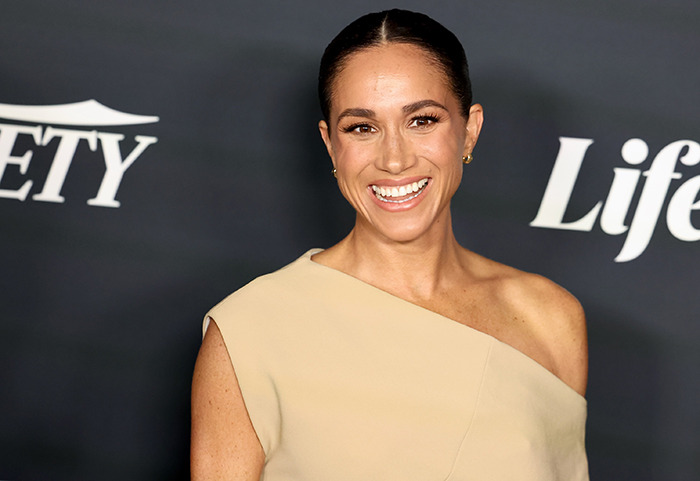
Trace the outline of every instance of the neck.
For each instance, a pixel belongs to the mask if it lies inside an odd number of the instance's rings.
[[[343,254],[340,269],[364,281],[402,297],[413,298],[429,298],[443,285],[451,279],[454,272],[460,269],[460,254],[462,247],[457,243],[452,230],[449,210],[443,221],[427,232],[415,239],[403,242],[397,242],[377,233],[376,229],[357,222],[350,234],[337,246]]]

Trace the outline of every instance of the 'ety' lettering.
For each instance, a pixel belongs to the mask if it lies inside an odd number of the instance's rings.
[[[77,148],[81,141],[85,141],[92,152],[101,147],[105,165],[105,172],[96,196],[86,201],[88,205],[119,208],[120,204],[115,198],[125,172],[138,158],[148,146],[157,142],[157,138],[148,136],[135,136],[137,146],[123,159],[119,145],[125,135],[114,133],[54,128],[50,125],[44,129],[40,125],[32,126],[9,124],[0,124],[0,186],[7,165],[17,165],[21,174],[25,176],[34,152],[29,150],[19,157],[12,154],[18,135],[30,135],[37,146],[45,146],[55,138],[60,138],[59,143],[41,192],[33,195],[32,199],[36,201],[62,203],[66,200],[60,193],[72,162]],[[18,189],[0,188],[0,197],[25,201],[33,185],[33,180],[26,180]]]

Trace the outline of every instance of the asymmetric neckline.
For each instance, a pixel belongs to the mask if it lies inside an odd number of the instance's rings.
[[[434,318],[446,328],[454,331],[456,335],[467,333],[474,336],[481,336],[485,339],[521,357],[524,362],[530,364],[534,371],[539,371],[542,376],[550,379],[553,384],[558,385],[572,394],[587,406],[587,399],[579,393],[551,371],[537,361],[520,350],[490,334],[409,301],[377,287],[349,274],[329,266],[314,261],[311,256],[324,250],[320,248],[312,248],[305,253],[293,263],[300,262],[307,264],[312,268],[318,268],[330,275],[361,287],[369,292],[373,292],[377,295],[385,296],[387,300],[413,308]],[[421,320],[425,316],[419,316]]]

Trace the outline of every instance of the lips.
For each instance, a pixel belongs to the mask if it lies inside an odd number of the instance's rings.
[[[417,181],[401,185],[389,186],[371,185],[372,190],[377,199],[383,202],[398,204],[412,200],[422,193],[428,183],[429,178],[424,178]]]

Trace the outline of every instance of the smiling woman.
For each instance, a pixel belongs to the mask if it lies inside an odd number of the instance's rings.
[[[425,50],[414,45],[394,42],[363,49],[345,59],[343,69],[333,82],[333,95],[328,119],[319,123],[320,131],[336,170],[340,190],[358,213],[355,235],[367,235],[366,227],[371,226],[380,234],[397,241],[435,242],[434,234],[449,222],[449,202],[460,184],[462,172],[461,158],[471,153],[481,128],[482,112],[479,105],[470,107],[469,121],[462,113],[461,107],[441,68],[437,67]],[[408,189],[416,181],[425,184],[418,196],[401,196],[400,189]],[[381,195],[381,189],[392,194],[392,203]],[[322,260],[329,253],[318,255]]]
[[[301,480],[403,479],[586,480],[588,476],[584,439],[587,362],[585,321],[580,305],[571,295],[548,280],[488,260],[460,246],[453,234],[449,202],[461,183],[463,164],[470,160],[483,123],[482,106],[472,103],[466,59],[459,41],[441,25],[422,14],[395,10],[363,16],[345,28],[329,45],[320,64],[319,91],[324,117],[318,126],[332,162],[340,190],[356,212],[356,224],[348,236],[327,250],[313,249],[287,267],[257,279],[222,301],[206,315],[204,339],[195,369],[192,403],[192,479]]]

